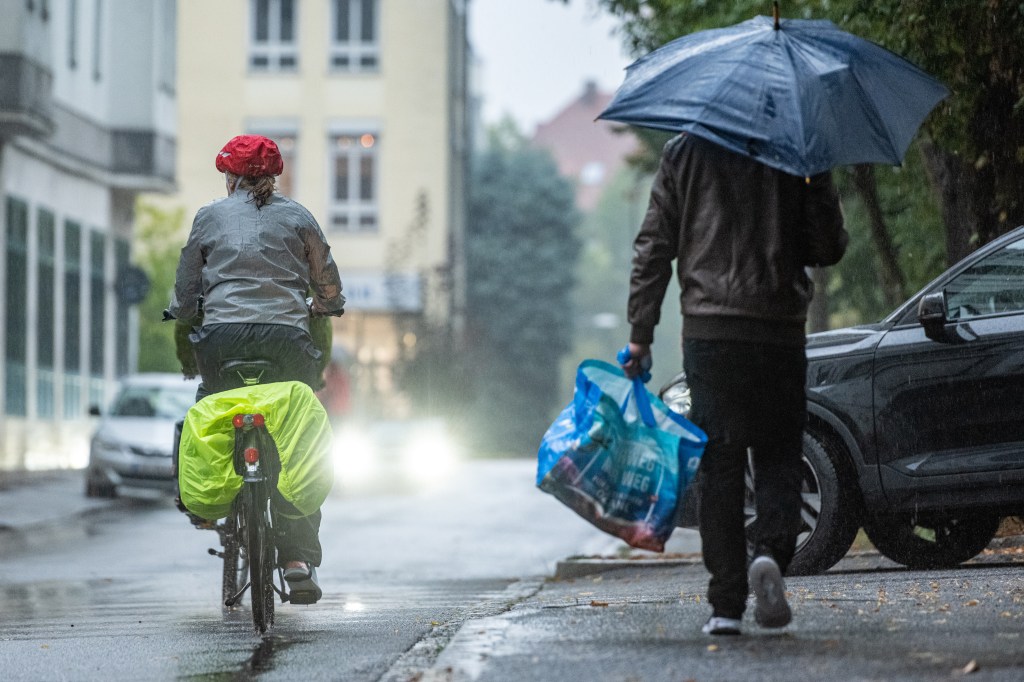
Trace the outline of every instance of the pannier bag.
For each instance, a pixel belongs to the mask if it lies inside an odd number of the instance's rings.
[[[670,409],[657,397],[648,392],[639,378],[630,381],[619,367],[596,360],[586,360],[578,368],[573,399],[544,435],[538,454],[537,485],[597,527],[637,548],[661,552],[675,527],[676,512],[696,472],[708,438],[698,427]]]
[[[243,481],[234,466],[235,429],[231,420],[238,413],[259,413],[264,415],[267,431],[273,439],[280,461],[276,490],[303,516],[311,515],[323,504],[333,484],[334,469],[331,454],[332,432],[327,414],[312,390],[304,382],[288,381],[249,386],[209,395],[190,408],[184,422],[179,450],[178,480],[181,500],[191,513],[209,520],[226,517]],[[278,509],[294,517],[294,511]]]

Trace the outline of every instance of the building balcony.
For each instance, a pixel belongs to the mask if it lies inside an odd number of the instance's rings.
[[[51,135],[54,129],[52,94],[52,73],[47,69],[20,53],[0,53],[0,139],[8,139],[15,136],[42,138]]]

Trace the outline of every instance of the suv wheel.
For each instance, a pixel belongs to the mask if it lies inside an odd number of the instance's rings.
[[[855,494],[856,484],[843,463],[814,436],[805,432],[803,444],[801,496],[801,526],[797,541],[796,551],[787,571],[788,575],[810,575],[820,573],[830,568],[844,556],[853,542],[859,527],[859,508]],[[756,519],[752,469],[747,463],[745,514],[748,528]]]
[[[993,515],[969,516],[906,513],[871,517],[865,520],[865,531],[873,544],[887,558],[913,569],[928,569],[953,567],[974,557],[986,547],[995,535],[1001,519]]]

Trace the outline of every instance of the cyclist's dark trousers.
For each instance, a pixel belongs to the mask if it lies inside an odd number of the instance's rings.
[[[249,360],[264,359],[272,362],[276,369],[274,376],[262,377],[261,382],[289,380],[301,381],[315,389],[319,388],[320,351],[316,349],[308,332],[290,325],[246,323],[223,323],[203,326],[199,331],[190,335],[199,371],[203,380],[197,395],[198,400],[212,393],[242,386],[238,376],[221,376],[220,369],[223,363],[230,360]]]
[[[274,500],[279,513],[275,515],[278,557],[278,563],[283,566],[291,561],[307,561],[316,566],[320,566],[322,558],[322,551],[318,536],[322,516],[319,510],[308,516],[297,518],[290,518],[281,513],[282,507],[289,506],[279,495],[275,495]]]
[[[748,597],[746,541],[744,523],[744,477],[748,447],[753,455],[757,522],[751,530],[756,555],[772,556],[784,572],[792,558],[800,524],[801,448],[806,416],[805,380],[806,361],[805,348],[726,340],[684,339],[684,367],[692,394],[691,420],[708,434],[708,443],[701,462],[699,520],[704,562],[711,576],[707,597],[717,616],[740,618]]]
[[[209,394],[241,386],[241,379],[236,376],[220,376],[220,369],[223,363],[230,360],[249,360],[264,359],[273,362],[276,371],[273,376],[261,377],[263,383],[286,380],[301,381],[315,389],[319,386],[320,352],[315,347],[309,333],[291,325],[236,323],[206,325],[190,337],[194,348],[198,367],[203,380],[197,395],[197,401]],[[307,561],[316,566],[320,565],[322,553],[318,537],[321,515],[320,510],[308,516],[292,519],[280,513],[276,515],[279,534],[277,542],[279,563],[283,565],[291,560]],[[289,504],[279,495],[274,495],[274,503],[278,510],[288,512]]]

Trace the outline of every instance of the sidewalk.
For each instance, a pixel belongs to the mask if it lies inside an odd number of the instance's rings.
[[[607,557],[573,557],[560,562],[557,576],[540,584],[537,590],[502,613],[468,620],[441,644],[437,658],[418,669],[420,682],[504,682],[508,680],[587,680],[591,682],[678,682],[682,680],[756,680],[763,682],[806,680],[835,680],[919,682],[964,679],[1014,682],[1024,678],[1024,650],[1020,646],[1024,616],[1024,590],[1019,583],[1024,562],[1024,536],[1011,535],[996,539],[979,556],[959,568],[914,572],[890,561],[872,549],[853,550],[826,574],[786,578],[788,599],[794,611],[794,622],[779,631],[759,628],[748,610],[741,637],[708,637],[700,629],[711,610],[705,599],[708,576],[697,553],[677,551],[692,548],[696,533],[678,529],[664,556],[615,547]],[[387,675],[384,682],[406,682],[407,678]]]
[[[16,552],[23,552],[55,542],[61,542],[86,535],[89,523],[106,510],[131,507],[131,500],[87,498],[84,493],[84,471],[71,469],[32,472],[16,471],[0,471],[0,551],[6,556]]]
[[[868,560],[875,568],[853,568],[846,560],[824,575],[786,579],[794,622],[780,631],[757,627],[750,612],[744,619],[744,637],[711,637],[699,630],[711,611],[704,598],[708,576],[702,566],[623,568],[581,578],[546,582],[539,591],[502,614],[466,621],[419,678],[422,682],[501,682],[509,680],[587,680],[591,682],[679,682],[683,680],[748,680],[790,682],[796,680],[919,681],[969,679],[1011,682],[1022,679],[1024,652],[1019,645],[1024,612],[1019,584],[1020,564],[997,564],[936,571],[913,571],[880,565],[878,554]]]

